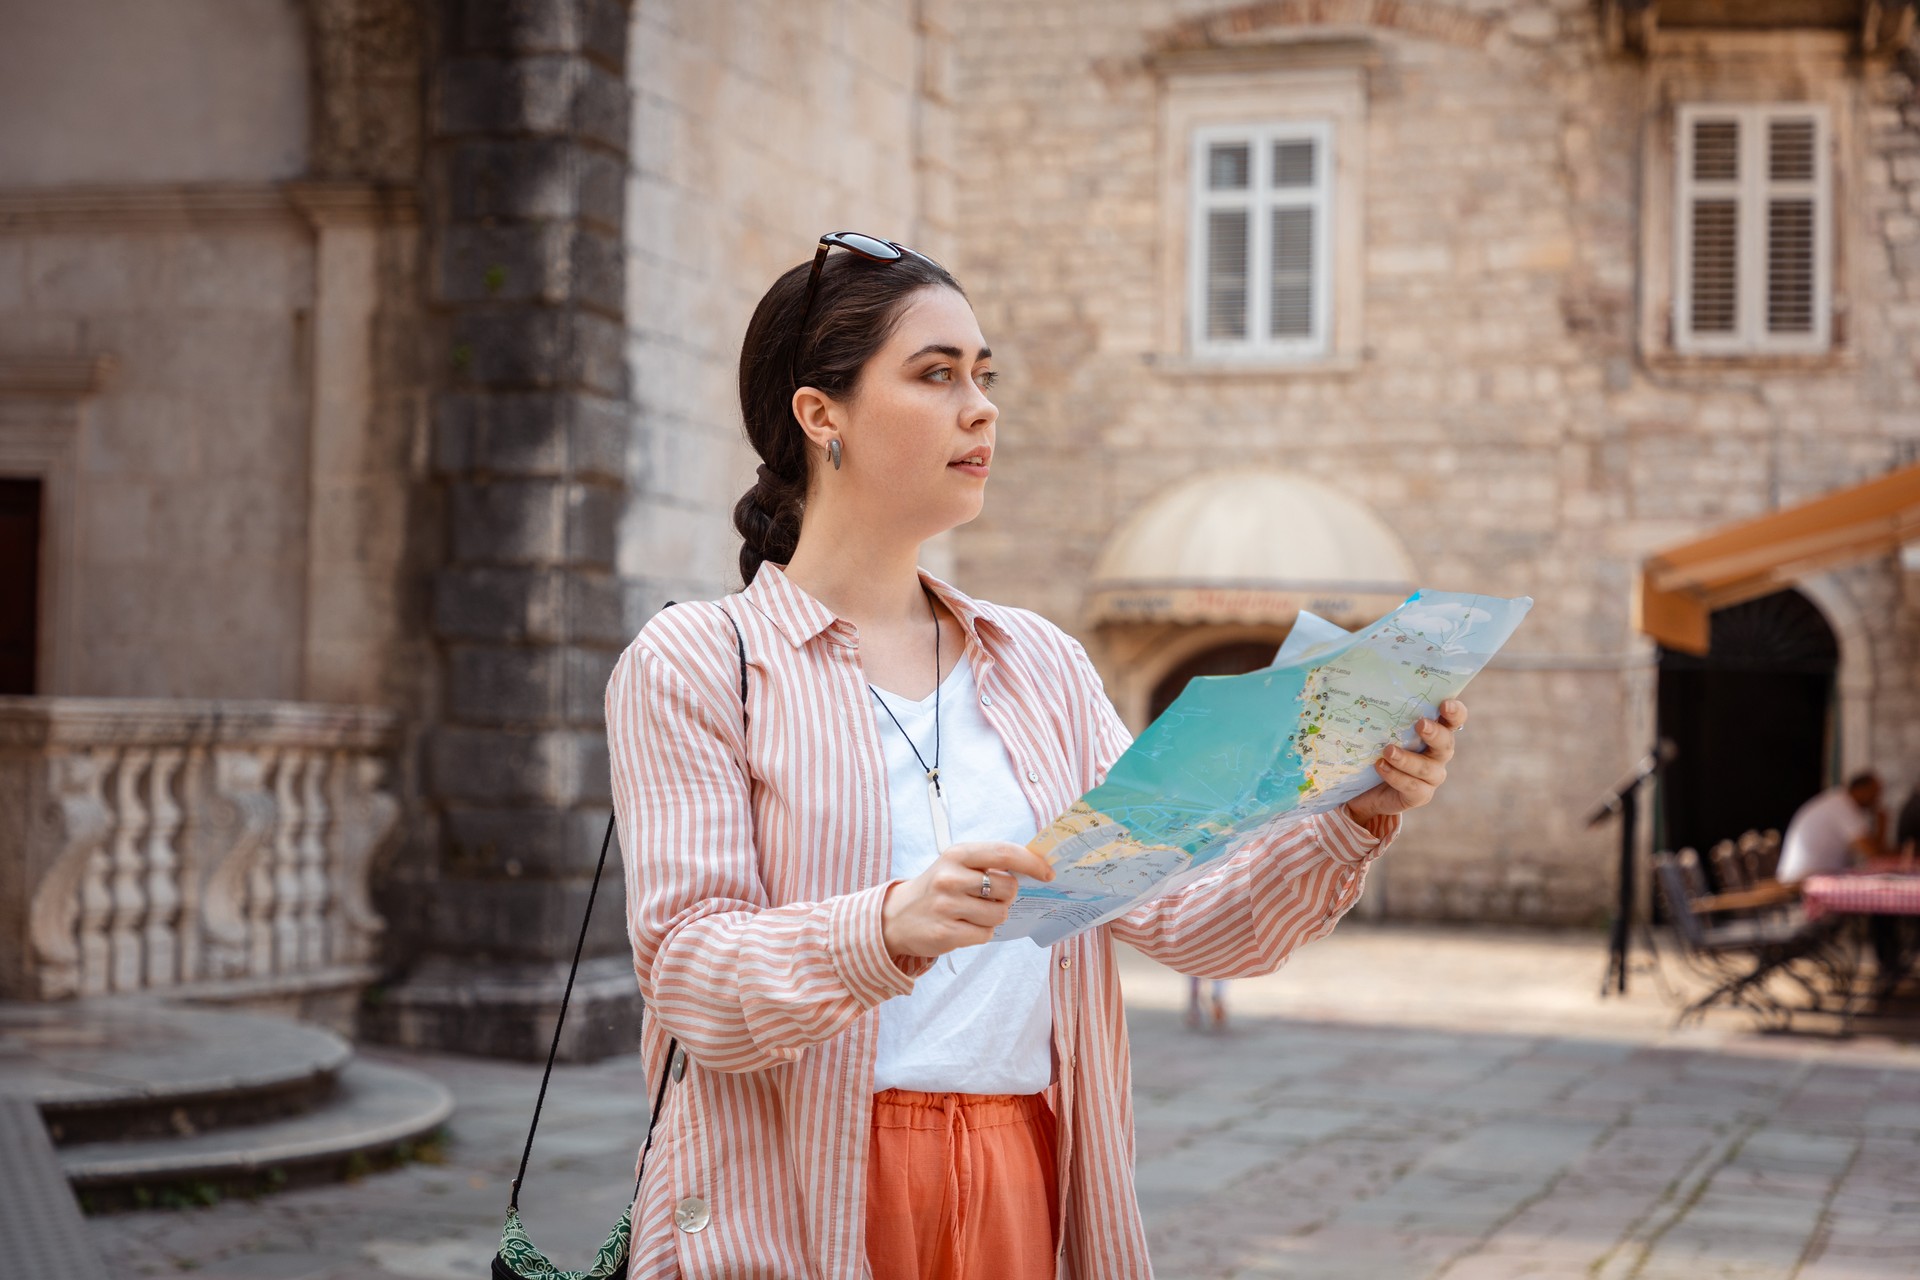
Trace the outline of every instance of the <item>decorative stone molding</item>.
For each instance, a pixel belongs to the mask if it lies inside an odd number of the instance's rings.
[[[415,225],[420,221],[420,209],[417,193],[410,187],[343,181],[290,182],[284,188],[287,199],[316,229],[331,226]]]
[[[102,389],[110,381],[116,362],[109,356],[10,355],[0,352],[0,395],[40,395],[77,398],[90,395]]]
[[[382,922],[367,897],[369,866],[397,828],[399,805],[382,780],[397,721],[386,710],[301,704],[0,697],[0,878],[0,997],[41,1000],[177,988],[189,993],[243,981],[259,994],[304,991],[320,980],[365,982]]]
[[[1913,45],[1916,32],[1916,12],[1920,10],[1920,0],[1856,0],[1850,21],[1845,6],[1804,4],[1798,17],[1792,5],[1753,6],[1749,14],[1715,0],[1600,0],[1601,32],[1610,52],[1646,56],[1657,51],[1660,41],[1670,31],[1698,34],[1704,32],[1805,31],[1850,26],[1852,42],[1859,55],[1870,58],[1892,58]]]
[[[224,226],[346,219],[359,222],[412,222],[418,219],[418,198],[410,187],[344,181],[216,184],[148,184],[81,186],[65,188],[0,190],[0,232],[99,230],[174,230]]]
[[[1303,28],[1360,33],[1370,30],[1391,30],[1469,49],[1484,49],[1497,24],[1490,18],[1464,12],[1453,6],[1416,0],[1268,0],[1182,21],[1168,30],[1158,43],[1157,56],[1162,57],[1205,50],[1267,43],[1286,36],[1290,30]]]

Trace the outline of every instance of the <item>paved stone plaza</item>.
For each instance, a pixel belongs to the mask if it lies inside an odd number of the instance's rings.
[[[1646,972],[1626,1001],[1595,1002],[1603,950],[1595,936],[1347,926],[1272,978],[1233,985],[1233,1023],[1224,1035],[1190,1033],[1182,1024],[1185,981],[1133,956],[1126,963],[1139,1111],[1139,1187],[1163,1277],[1294,1277],[1315,1280],[1696,1280],[1708,1277],[1874,1280],[1915,1275],[1920,1259],[1920,1048],[1870,1034],[1834,1040],[1815,1022],[1791,1037],[1758,1036],[1730,1015],[1677,1034]],[[465,1280],[485,1274],[539,1069],[487,1061],[391,1055],[448,1083],[459,1101],[442,1162],[369,1177],[357,1183],[192,1211],[135,1213],[91,1220],[114,1275],[190,1274],[227,1280],[323,1280],[371,1277]],[[563,1070],[556,1078],[523,1208],[537,1241],[573,1249],[559,1263],[578,1267],[620,1211],[645,1107],[637,1071],[626,1063]]]

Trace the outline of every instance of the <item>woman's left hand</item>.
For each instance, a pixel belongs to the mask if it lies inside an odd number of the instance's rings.
[[[1375,767],[1384,781],[1345,805],[1351,819],[1364,826],[1374,819],[1391,816],[1428,804],[1447,777],[1447,764],[1455,755],[1457,734],[1466,726],[1467,708],[1460,700],[1449,700],[1440,705],[1440,719],[1421,719],[1415,729],[1425,745],[1423,752],[1412,752],[1396,745],[1388,747]]]

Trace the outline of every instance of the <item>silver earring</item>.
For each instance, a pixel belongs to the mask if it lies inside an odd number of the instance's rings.
[[[838,470],[842,468],[842,452],[841,443],[837,438],[829,441],[827,448],[830,461],[833,469]]]

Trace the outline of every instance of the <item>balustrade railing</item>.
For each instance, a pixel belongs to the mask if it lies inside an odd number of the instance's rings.
[[[368,897],[369,867],[398,824],[399,806],[385,780],[396,719],[386,710],[314,704],[0,697],[0,997],[40,1000],[129,992],[242,985],[260,994],[367,975],[383,925]]]

